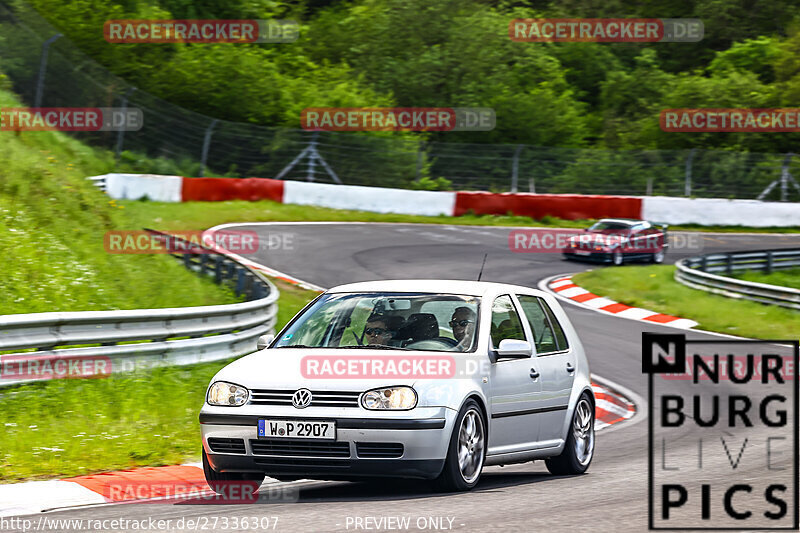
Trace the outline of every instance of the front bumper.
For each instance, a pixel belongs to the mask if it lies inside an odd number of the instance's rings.
[[[389,476],[434,479],[442,470],[457,412],[449,408],[416,408],[412,412],[370,413],[374,418],[364,417],[365,411],[358,410],[359,417],[342,415],[342,410],[337,410],[336,416],[324,416],[325,408],[302,414],[285,415],[280,412],[238,414],[216,410],[209,412],[205,409],[200,415],[204,450],[213,469],[219,472],[263,472],[268,475],[333,480]],[[336,440],[300,439],[264,439],[257,436],[257,420],[270,418],[308,421],[319,420],[334,420],[336,424]],[[220,449],[221,438],[228,447],[233,439],[239,448],[236,453]]]
[[[604,263],[613,263],[613,254],[609,252],[592,250],[588,255],[580,255],[574,252],[576,250],[566,249],[563,252],[564,257],[568,259]]]

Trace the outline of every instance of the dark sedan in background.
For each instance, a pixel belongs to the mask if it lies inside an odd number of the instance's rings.
[[[662,263],[668,247],[667,225],[632,219],[601,219],[589,228],[582,234],[571,237],[563,251],[565,259],[582,260],[620,265],[627,261],[646,260],[656,263]]]

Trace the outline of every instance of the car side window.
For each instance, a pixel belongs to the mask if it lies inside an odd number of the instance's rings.
[[[526,340],[522,323],[518,314],[509,295],[503,295],[495,298],[492,308],[491,336],[493,348],[497,349],[501,340],[505,339]]]
[[[539,302],[546,313],[548,317],[553,330],[559,351],[563,351],[569,349],[567,338],[553,311],[543,299],[539,298]]]
[[[517,295],[519,301],[533,334],[537,354],[566,350],[569,346],[565,335],[553,312],[544,300],[538,297],[527,295]]]
[[[537,354],[547,353],[551,352],[558,351],[558,346],[547,315],[542,306],[538,297],[526,295],[517,295],[520,304],[532,331]]]

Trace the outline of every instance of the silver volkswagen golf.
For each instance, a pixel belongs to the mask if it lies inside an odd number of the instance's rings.
[[[393,280],[350,284],[331,288],[309,304],[263,349],[228,364],[212,379],[201,414],[204,472],[212,489],[226,482],[243,480],[260,484],[266,474],[280,480],[302,479],[350,480],[390,476],[432,479],[440,491],[469,490],[477,484],[484,466],[543,460],[554,474],[580,474],[586,471],[594,455],[594,400],[587,358],[575,331],[556,299],[544,292],[526,287],[495,283],[439,280]]]

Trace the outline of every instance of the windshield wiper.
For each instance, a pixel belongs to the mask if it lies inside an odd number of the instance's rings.
[[[389,346],[383,345],[354,345],[350,346],[329,347],[335,349],[364,349],[387,350],[398,350],[413,351],[412,349],[404,347]]]
[[[300,344],[296,345],[289,345],[277,346],[276,349],[279,348],[315,348],[317,347]]]

